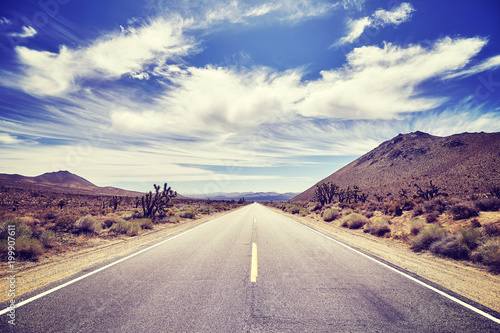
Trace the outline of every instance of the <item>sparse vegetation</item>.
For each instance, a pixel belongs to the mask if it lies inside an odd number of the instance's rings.
[[[456,205],[455,205],[450,208],[450,212],[452,215],[454,220],[460,220],[478,216],[479,214],[478,210],[475,208],[469,207],[465,205],[458,204]]]
[[[382,237],[388,234],[390,234],[391,230],[390,226],[389,221],[384,218],[380,217],[378,217],[367,223],[363,231],[379,237]]]
[[[342,227],[346,227],[350,229],[357,229],[361,228],[366,224],[369,222],[368,218],[358,213],[351,213],[341,219],[340,224]]]
[[[338,210],[334,208],[332,208],[325,210],[323,213],[323,220],[327,222],[330,222],[336,219],[340,216],[340,214]]]
[[[86,232],[98,234],[100,231],[102,227],[100,222],[91,215],[89,214],[79,219],[74,223],[73,227],[76,232]]]

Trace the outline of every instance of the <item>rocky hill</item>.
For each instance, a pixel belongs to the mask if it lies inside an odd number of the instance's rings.
[[[46,173],[35,177],[29,177],[16,174],[0,174],[0,185],[21,188],[29,188],[40,191],[48,191],[60,193],[87,194],[90,195],[108,195],[131,196],[142,196],[143,193],[111,187],[98,187],[87,180],[81,177],[66,171],[59,171],[57,172]]]
[[[493,185],[500,186],[500,133],[466,133],[443,137],[433,136],[419,131],[412,133],[399,135],[392,139],[382,143],[376,148],[324,179],[317,183],[330,182],[335,183],[342,188],[349,186],[357,185],[365,192],[371,195],[391,195],[395,197],[402,188],[414,190],[414,183],[424,187],[432,180],[434,184],[443,188],[451,195],[466,196],[475,193],[485,193]],[[295,197],[291,201],[307,201],[313,198],[316,185]]]

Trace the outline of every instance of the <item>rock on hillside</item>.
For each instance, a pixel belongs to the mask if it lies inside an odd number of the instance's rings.
[[[319,182],[333,182],[343,188],[349,186],[358,185],[361,189],[370,194],[386,195],[391,194],[395,197],[401,188],[410,188],[414,191],[413,183],[422,186],[428,186],[430,179],[436,185],[446,189],[449,194],[464,196],[474,193],[486,193],[491,185],[500,186],[500,133],[466,133],[443,137],[433,136],[419,131],[412,133],[399,135],[394,138],[383,143],[376,148]],[[313,198],[316,185],[292,199],[292,201],[307,201]]]

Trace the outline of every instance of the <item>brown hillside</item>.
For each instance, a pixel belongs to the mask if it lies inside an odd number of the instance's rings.
[[[142,193],[134,191],[130,191],[112,187],[99,187],[95,185],[83,178],[67,171],[60,171],[56,172],[53,172],[34,177],[29,177],[16,174],[0,174],[0,185],[22,189],[29,189],[35,191],[63,193],[93,195],[108,195],[129,196],[134,197],[143,195]]]
[[[396,197],[401,188],[407,188],[414,192],[414,183],[424,187],[428,185],[431,179],[435,185],[445,189],[447,193],[459,196],[465,196],[475,193],[486,193],[491,185],[500,186],[500,133],[466,133],[443,137],[433,136],[419,131],[407,134],[401,134],[394,138],[383,143],[376,148],[324,179],[318,183],[329,182],[335,183],[342,188],[349,186],[357,185],[364,191],[372,195],[386,195],[390,194]],[[312,199],[316,186],[314,186],[292,199],[292,201],[307,201]]]

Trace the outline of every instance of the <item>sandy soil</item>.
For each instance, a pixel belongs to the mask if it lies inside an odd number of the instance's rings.
[[[344,243],[361,250],[366,253],[374,255],[384,260],[407,270],[467,298],[494,310],[500,313],[500,276],[489,273],[484,267],[468,262],[441,258],[428,253],[416,253],[410,250],[408,246],[392,239],[382,238],[366,234],[359,230],[351,230],[337,226],[333,223],[327,223],[315,217],[308,216],[304,217],[283,212],[278,209],[271,208],[278,212],[332,237]]]
[[[36,262],[18,262],[16,266],[16,298],[26,293],[45,286],[51,283],[64,279],[101,263],[109,261],[116,258],[125,256],[138,250],[139,248],[156,243],[168,236],[180,233],[184,231],[197,226],[207,221],[219,217],[229,212],[221,212],[202,217],[199,219],[182,221],[177,224],[164,224],[155,226],[155,230],[145,231],[138,236],[134,237],[128,237],[124,236],[119,239],[104,239],[96,237],[90,241],[90,247],[75,251],[71,251],[43,258]],[[0,286],[0,303],[8,300],[9,281],[6,278],[8,274],[7,263],[1,263]]]

